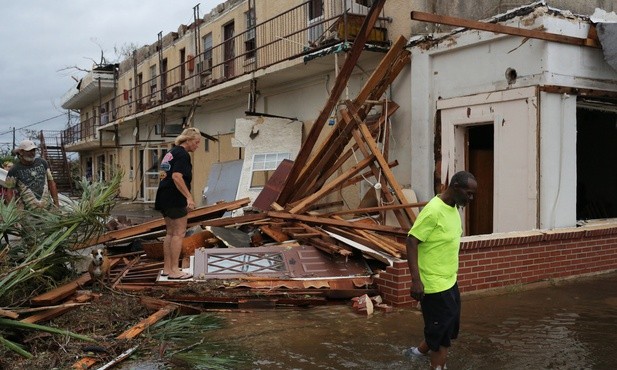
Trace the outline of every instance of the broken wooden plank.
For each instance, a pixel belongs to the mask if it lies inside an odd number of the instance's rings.
[[[185,304],[178,303],[152,297],[146,296],[141,296],[140,301],[144,306],[152,310],[158,310],[163,308],[169,305],[174,305],[178,306],[179,311],[183,314],[198,314],[204,311],[201,307],[197,307]]]
[[[333,243],[327,242],[318,238],[314,238],[310,240],[311,245],[312,245],[316,248],[332,255],[336,254],[343,256],[352,256],[353,252],[343,247]]]
[[[40,306],[53,305],[74,294],[80,288],[92,282],[91,277],[89,273],[85,273],[75,280],[58,287],[31,299],[31,304],[33,305]],[[110,258],[110,270],[114,268],[121,260],[117,258]]]
[[[60,286],[45,293],[31,299],[31,305],[38,306],[47,306],[56,304],[61,301],[75,293],[79,289],[88,284],[92,281],[91,277],[89,273],[85,273],[75,280]]]
[[[287,235],[280,230],[275,229],[271,226],[265,225],[261,226],[260,225],[260,230],[275,241],[281,243],[279,242],[284,242],[290,239]]]
[[[376,157],[378,156],[381,158],[376,164],[372,163],[370,167],[374,177],[378,182],[372,186],[378,186],[382,189],[386,189],[395,188],[395,185],[390,184],[391,179],[386,176],[385,177],[386,169],[382,168],[385,161],[382,152],[378,150],[373,152]],[[345,119],[354,120],[359,129],[353,131],[353,135],[358,145],[360,150],[364,156],[368,156],[371,152],[365,146],[372,146],[361,133],[359,127],[362,123],[358,121],[359,118],[356,114],[351,116],[345,116]],[[408,228],[412,225],[399,209],[394,210],[394,214],[398,221],[400,226]],[[381,201],[380,197],[384,197],[388,204],[394,203],[395,199],[389,191],[382,191],[377,201]],[[372,141],[372,135],[370,135],[371,139]],[[398,184],[395,179],[393,180]],[[385,166],[387,167],[387,162]]]
[[[13,319],[17,319],[19,316],[20,315],[16,312],[8,310],[2,309],[0,309],[0,316],[5,317],[7,317]]]
[[[417,208],[425,206],[429,202],[419,202],[417,203],[399,204],[395,204],[373,207],[360,208],[349,210],[332,212],[321,214],[322,217],[327,217],[335,215],[360,214],[370,213],[381,212],[394,209],[405,208]]]
[[[79,370],[89,369],[91,367],[99,361],[98,359],[90,357],[84,357],[76,362],[76,363],[72,365],[72,369]]]
[[[234,217],[228,217],[210,220],[204,221],[201,224],[204,228],[208,226],[216,226],[221,227],[236,226],[253,223],[253,222],[263,220],[267,218],[267,215],[264,213],[255,213],[253,214],[246,214],[242,216]]]
[[[40,312],[25,318],[19,321],[27,323],[36,323],[50,320],[72,309],[77,305],[81,305],[92,300],[94,295],[90,294],[82,294],[66,302],[66,304],[60,305],[46,309],[44,312]]]
[[[285,182],[293,166],[293,161],[285,158],[274,171],[253,203],[252,206],[258,209],[265,211],[269,210],[272,204],[277,200],[285,185]]]
[[[344,244],[361,251],[364,255],[382,262],[392,267],[394,258],[390,255],[376,248],[371,248],[367,243],[363,242],[358,242],[341,234],[342,229],[331,229],[337,232],[327,231],[331,236]],[[356,237],[355,233],[349,233],[346,235],[351,235],[352,239]]]
[[[416,11],[412,11],[410,15],[412,20],[422,21],[449,25],[451,26],[467,28],[522,37],[580,46],[585,46],[597,48],[601,48],[601,46],[596,40],[589,38],[582,38],[557,34],[539,30],[533,30],[510,26],[494,23],[490,23],[429,13]]]
[[[128,272],[130,268],[136,265],[140,260],[140,256],[137,256],[137,257],[127,263],[126,264],[125,266],[112,281],[112,289],[116,288],[115,287],[122,279]]]
[[[385,3],[385,0],[374,1],[356,37],[352,47],[346,57],[342,67],[337,76],[333,87],[327,101],[313,125],[295,160],[294,165],[288,176],[284,188],[279,197],[277,203],[286,205],[297,183],[298,177],[300,173],[306,164],[324,126],[336,105],[340,96],[347,86],[347,83],[364,48],[364,46],[374,26]]]
[[[373,104],[366,104],[366,98],[379,99],[400,72],[403,66],[408,64],[410,52],[405,49],[406,39],[401,36],[393,45],[377,67],[354,101],[354,105],[359,109],[350,114],[357,114],[362,120],[366,117]],[[329,177],[322,174],[322,170],[329,168],[327,165],[332,162],[340,154],[350,138],[350,130],[354,127],[348,122],[339,120],[327,139],[323,142],[320,148],[301,172],[294,191],[295,197],[287,201],[292,201],[314,191],[307,191],[318,178],[322,178],[322,182]],[[396,107],[391,107],[395,110],[388,109],[388,115],[396,111]],[[401,61],[405,62],[402,67]]]
[[[354,229],[363,229],[376,231],[394,235],[402,237],[406,237],[408,231],[402,229],[389,226],[374,224],[359,224],[347,221],[337,220],[330,218],[313,216],[271,211],[267,214],[273,218],[301,221],[311,224],[336,226],[347,227]]]
[[[124,229],[108,232],[98,237],[90,239],[81,244],[74,246],[73,250],[82,249],[94,245],[119,239],[123,239],[161,229],[165,227],[165,222],[163,217]],[[223,202],[203,207],[198,208],[188,213],[188,222],[192,222],[203,221],[204,219],[221,217],[225,212],[234,210],[240,208],[249,204],[250,200],[248,197],[231,202]]]
[[[375,159],[374,156],[370,156],[360,161],[354,166],[350,168],[335,179],[325,185],[318,191],[303,199],[288,212],[293,213],[299,213],[303,212],[311,206],[316,201],[322,198],[329,193],[337,189],[345,180],[361,171]]]
[[[148,317],[141,321],[136,325],[119,335],[117,338],[121,340],[127,339],[133,339],[146,329],[160,320],[165,317],[177,310],[178,306],[175,304],[169,304]]]
[[[378,162],[388,183],[392,188],[400,204],[408,204],[408,203],[400,185],[387,165],[387,163],[373,138],[370,134],[367,127],[364,123],[361,123],[359,127],[361,133],[369,147],[375,158]],[[403,208],[409,220],[409,224],[401,224],[401,227],[406,228],[410,228],[416,218],[415,215],[410,208]]]

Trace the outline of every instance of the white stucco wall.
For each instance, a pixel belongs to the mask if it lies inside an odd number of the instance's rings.
[[[516,88],[550,85],[611,91],[617,91],[617,74],[604,60],[601,50],[591,48],[470,30],[450,37],[433,48],[412,47],[411,78],[411,184],[421,201],[433,197],[434,145],[435,122],[439,101],[457,98],[493,95]],[[520,206],[513,206],[509,191],[497,192],[501,184],[517,183],[520,170],[513,174],[507,164],[500,165],[495,157],[495,230],[500,231],[521,230],[522,225],[528,229],[538,227],[548,229],[576,225],[576,96],[542,93],[538,91],[534,96],[539,121],[537,161],[528,161],[525,173],[534,173],[539,194],[534,195],[533,180],[527,181],[529,194],[523,212]],[[544,14],[528,24],[519,20],[511,20],[508,24],[533,28],[542,26],[550,32],[579,37],[587,37],[588,25],[583,20],[559,18]],[[519,131],[506,137],[512,143],[509,156],[524,155],[529,148],[522,147],[516,152],[516,142],[533,143],[529,136],[536,133]],[[513,82],[506,79],[507,68],[516,69],[517,79]],[[442,143],[442,151],[453,150],[452,143]],[[508,142],[500,143],[496,130],[495,145],[504,145]],[[522,211],[527,221],[520,219]],[[537,118],[529,116],[528,123]]]
[[[251,188],[251,181],[253,161],[253,155],[258,154],[281,153],[291,153],[290,159],[294,160],[299,152],[301,144],[301,140],[302,122],[276,118],[253,117],[251,118],[240,118],[236,120],[235,134],[233,144],[237,147],[243,147],[245,150],[245,158],[242,167],[242,172],[239,183],[236,199],[241,199],[249,196],[252,204],[261,191],[261,188]]]
[[[456,172],[467,169],[467,129],[479,125],[492,124],[494,132],[493,167],[494,174],[493,183],[493,232],[503,232],[536,229],[537,225],[538,182],[536,169],[538,161],[537,139],[538,131],[537,110],[538,104],[534,88],[530,87],[438,101],[437,107],[441,110],[442,165],[441,178],[451,177]],[[478,179],[480,188],[483,183]]]
[[[540,98],[541,103],[540,116],[541,123],[540,138],[540,191],[541,195],[540,202],[540,229],[549,229],[574,226],[576,221],[577,178],[576,159],[576,96],[541,93]]]

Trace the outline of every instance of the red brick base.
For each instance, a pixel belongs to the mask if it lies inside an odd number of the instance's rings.
[[[561,279],[617,270],[617,225],[601,227],[590,227],[545,231],[534,231],[522,233],[495,234],[481,237],[465,237],[461,243],[460,262],[458,281],[462,293],[531,283],[551,279]],[[411,305],[415,303],[410,296],[410,275],[406,260],[395,262],[393,266],[389,267],[374,280],[385,302],[394,305]]]

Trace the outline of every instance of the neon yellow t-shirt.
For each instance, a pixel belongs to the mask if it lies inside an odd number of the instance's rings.
[[[421,211],[408,234],[413,236],[420,240],[418,248],[418,266],[425,293],[437,293],[451,288],[457,282],[458,257],[462,232],[461,219],[457,208],[449,206],[441,200],[439,196],[435,196]]]

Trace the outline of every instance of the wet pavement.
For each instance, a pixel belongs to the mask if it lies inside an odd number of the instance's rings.
[[[450,351],[447,369],[614,369],[617,365],[617,272],[559,282],[528,290],[513,288],[503,294],[487,296],[464,295],[461,333]],[[349,305],[334,305],[302,309],[294,308],[243,312],[237,311],[215,314],[224,318],[227,324],[225,328],[196,335],[195,342],[203,336],[207,342],[216,345],[221,356],[238,356],[243,359],[232,369],[429,369],[428,359],[406,358],[401,353],[406,348],[416,344],[422,339],[422,319],[419,311],[414,309],[396,309],[391,313],[378,312],[368,317],[354,313]],[[125,369],[158,369],[157,365],[135,362],[125,364]]]
[[[116,217],[123,216],[127,218],[130,222],[130,224],[138,224],[162,217],[161,212],[154,210],[154,203],[134,202],[126,200],[128,201],[119,201],[114,207],[111,212],[111,215]]]

